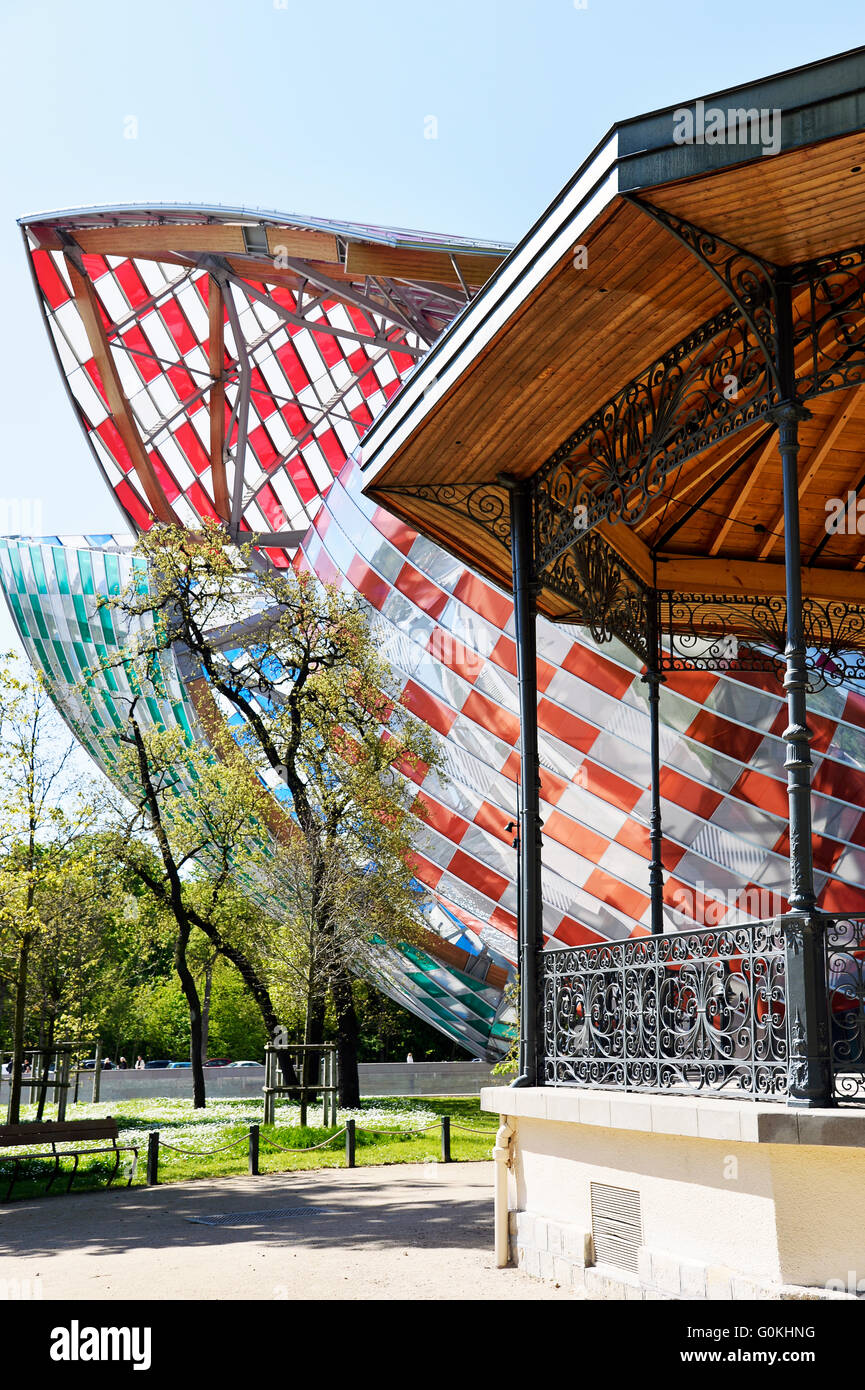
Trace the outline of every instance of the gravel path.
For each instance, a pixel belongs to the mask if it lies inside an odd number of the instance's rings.
[[[517,1270],[496,1270],[493,1255],[493,1164],[486,1162],[368,1167],[243,1178],[207,1179],[163,1186],[21,1202],[0,1207],[0,1281],[37,1281],[45,1299],[249,1299],[574,1300],[573,1293],[531,1280]],[[190,1222],[189,1218],[244,1214],[237,1224],[211,1226]],[[326,1208],[326,1213],[277,1218],[278,1208]]]

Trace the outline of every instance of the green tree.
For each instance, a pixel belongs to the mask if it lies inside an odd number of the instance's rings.
[[[435,736],[399,704],[391,671],[376,652],[362,602],[295,571],[260,567],[249,550],[234,547],[220,528],[209,524],[195,534],[170,526],[156,526],[138,542],[150,576],[149,593],[137,582],[114,601],[129,617],[151,619],[141,625],[134,657],[145,669],[159,651],[178,642],[203,675],[189,684],[214,747],[224,760],[232,740],[262,775],[285,786],[290,800],[282,819],[272,810],[266,823],[280,845],[281,869],[293,900],[285,916],[297,939],[292,959],[306,975],[307,1037],[321,1040],[326,996],[330,994],[337,1022],[342,1104],[358,1104],[358,1025],[351,987],[351,972],[360,967],[374,935],[385,943],[412,937],[419,929],[418,900],[412,889],[411,842],[417,810],[412,785],[397,769],[413,772],[419,765],[441,766]],[[215,699],[234,717],[230,736]]]
[[[92,821],[92,811],[80,796],[72,798],[69,783],[70,760],[74,745],[52,707],[43,677],[23,674],[9,656],[0,669],[0,938],[0,960],[11,961],[14,995],[12,1036],[13,1060],[8,1117],[10,1123],[19,1122],[26,1025],[28,983],[32,953],[43,926],[37,901],[37,883],[47,878],[56,858]]]

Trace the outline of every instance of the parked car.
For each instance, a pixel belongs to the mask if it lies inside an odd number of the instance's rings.
[[[231,1059],[227,1057],[222,1058],[217,1058],[209,1059],[205,1062],[205,1066],[212,1067],[223,1067],[232,1065]]]
[[[236,1061],[229,1064],[230,1066],[235,1068],[250,1067],[258,1067],[263,1065],[262,1063],[248,1060],[243,1060],[239,1061]]]
[[[90,1058],[79,1062],[80,1069],[90,1070],[95,1069],[96,1063],[96,1058]],[[114,1063],[109,1059],[104,1059],[101,1064],[101,1069],[106,1070],[110,1070],[117,1069]]]
[[[159,1059],[145,1062],[145,1069],[151,1069],[160,1068],[162,1069],[170,1067],[172,1064],[169,1059]]]
[[[168,1064],[169,1069],[187,1068],[191,1067],[191,1061],[173,1061]]]

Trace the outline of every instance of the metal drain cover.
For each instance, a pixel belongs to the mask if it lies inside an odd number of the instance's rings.
[[[185,1218],[188,1222],[213,1226],[224,1226],[254,1224],[265,1220],[286,1219],[309,1216],[338,1215],[336,1211],[323,1207],[306,1206],[302,1207],[276,1208],[254,1211]]]

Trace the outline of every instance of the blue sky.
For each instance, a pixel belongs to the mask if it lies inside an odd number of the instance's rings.
[[[7,351],[2,375],[4,448],[0,469],[0,500],[38,501],[46,534],[120,530],[119,514],[91,461],[50,356],[15,219],[38,210],[128,201],[221,202],[493,238],[518,240],[613,122],[856,46],[865,40],[863,0],[588,0],[586,9],[569,0],[247,0],[47,1],[2,0],[0,48],[5,57],[0,103],[4,136],[0,167],[0,258]],[[12,627],[4,608],[0,613],[0,649],[13,643]],[[425,119],[437,117],[438,139],[424,139]],[[123,137],[130,116],[137,120],[137,139]]]

